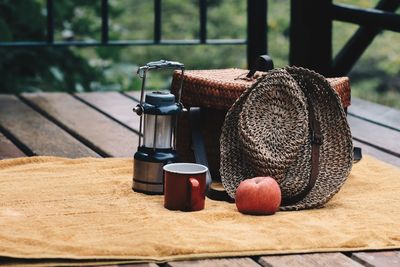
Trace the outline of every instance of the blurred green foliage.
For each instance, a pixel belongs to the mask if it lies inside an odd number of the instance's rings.
[[[40,90],[49,91],[76,91],[83,90],[90,87],[91,82],[95,80],[102,81],[104,80],[102,73],[98,70],[92,67],[85,58],[68,48],[37,47],[35,48],[10,48],[0,48],[0,92],[13,93],[24,91],[36,91]],[[46,37],[46,16],[43,1],[5,0],[0,0],[0,41],[43,41]],[[74,6],[62,5],[70,1],[56,1],[56,10],[60,9],[73,10]],[[89,3],[94,1],[84,1]]]
[[[135,74],[137,67],[151,61],[162,59],[168,59],[183,62],[188,69],[221,68],[233,67],[246,68],[246,47],[242,45],[205,45],[167,46],[156,45],[152,46],[75,47],[0,48],[0,92],[43,91],[80,91],[111,90],[122,91],[140,88],[140,81]],[[350,73],[353,95],[395,107],[400,108],[400,34],[391,32],[382,32],[374,41]],[[46,0],[0,0],[0,41],[42,41],[46,39]],[[58,0],[54,2],[55,14],[55,41],[72,41],[81,40],[88,41],[101,40],[101,0]],[[152,40],[154,26],[153,1],[133,0],[109,0],[110,5],[109,10],[109,36],[111,40]],[[212,39],[246,39],[246,0],[208,0],[207,38]],[[196,39],[199,33],[198,0],[162,0],[162,40],[180,39],[187,40]],[[269,0],[268,27],[268,49],[277,68],[288,64],[289,38],[290,0]],[[334,21],[333,36],[333,53],[337,53],[359,26]],[[170,73],[151,73],[148,86],[152,88],[168,87],[169,83]],[[338,0],[334,2],[355,5],[368,8],[376,5],[379,0]]]

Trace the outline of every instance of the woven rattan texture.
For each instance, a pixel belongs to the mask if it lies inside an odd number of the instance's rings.
[[[228,110],[239,96],[248,88],[252,86],[261,76],[266,74],[262,72],[257,72],[252,79],[245,78],[248,70],[233,68],[230,69],[198,70],[190,70],[185,72],[183,81],[182,98],[182,103],[188,107],[202,107],[225,110]],[[345,108],[350,105],[350,88],[349,79],[346,77],[340,77],[338,78],[329,78],[328,80],[339,95]],[[171,87],[173,92],[177,94],[180,84],[181,76],[181,72],[177,71],[173,74],[173,79]]]
[[[200,129],[204,139],[209,167],[213,180],[220,181],[220,175],[219,171],[220,165],[220,154],[219,143],[222,125],[227,111],[241,94],[248,88],[249,88],[264,74],[258,71],[253,79],[245,79],[248,70],[240,69],[217,69],[215,70],[190,70],[185,72],[182,93],[182,102],[187,107],[197,106],[202,107],[202,117]],[[191,146],[191,134],[189,121],[187,114],[182,114],[179,119],[179,124],[177,136],[177,149],[181,160],[188,162],[193,162],[194,158]],[[348,77],[341,77],[337,78],[329,78],[327,79],[341,99],[344,109],[350,105],[350,85]],[[175,72],[172,83],[172,91],[176,93],[179,88],[180,76],[181,72]]]
[[[341,101],[326,79],[320,75],[307,69],[291,67],[271,71],[252,87],[246,90],[244,94],[237,100],[227,114],[221,136],[221,171],[222,182],[229,195],[234,198],[237,187],[241,181],[256,176],[273,176],[279,183],[284,197],[290,197],[301,191],[308,183],[311,171],[311,135],[309,131],[307,109],[307,101],[311,102],[314,109],[313,113],[320,124],[323,137],[323,143],[320,148],[319,172],[315,186],[306,197],[293,205],[280,207],[284,210],[294,210],[321,207],[340,189],[349,174],[352,164],[352,138]]]

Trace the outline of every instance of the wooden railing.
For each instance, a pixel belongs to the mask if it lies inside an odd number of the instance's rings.
[[[335,4],[330,0],[291,0],[290,37],[290,51],[289,60],[290,64],[309,68],[327,76],[340,76],[348,73],[375,37],[382,29],[400,32],[400,16],[394,13],[400,4],[400,0],[381,0],[374,9],[366,9],[345,5]],[[47,0],[47,40],[31,42],[0,42],[0,47],[74,46],[123,46],[148,45],[247,45],[247,59],[249,67],[253,65],[258,55],[267,54],[267,20],[268,0],[247,0],[247,39],[207,39],[207,0],[198,0],[199,16],[199,34],[198,39],[190,40],[162,40],[162,0],[154,0],[154,32],[152,40],[109,40],[109,0],[101,0],[101,41],[54,41],[54,0]],[[332,57],[332,24],[333,20],[355,23],[361,26],[357,32],[353,35],[334,59]]]
[[[378,33],[382,30],[387,30],[400,32],[400,16],[394,13],[400,4],[400,0],[381,0],[374,9],[364,9],[347,5],[333,4],[331,0],[291,0],[291,25],[290,48],[290,64],[302,66],[313,69],[327,76],[340,76],[348,73]],[[332,23],[334,20],[358,24],[360,27],[352,37],[347,42],[334,59],[332,56]]]
[[[162,35],[162,0],[154,0],[154,20],[153,39],[149,40],[109,40],[109,0],[101,0],[101,38],[97,41],[56,41],[54,37],[55,26],[54,5],[55,0],[47,0],[46,4],[47,28],[46,40],[40,41],[30,41],[0,42],[0,47],[37,47],[50,46],[54,47],[65,46],[129,46],[152,45],[248,45],[248,62],[251,65],[258,55],[267,53],[267,27],[266,23],[267,19],[267,0],[254,1],[248,0],[247,16],[248,20],[248,32],[247,39],[207,39],[207,0],[198,0],[199,16],[199,34],[198,39],[190,40],[163,40]]]

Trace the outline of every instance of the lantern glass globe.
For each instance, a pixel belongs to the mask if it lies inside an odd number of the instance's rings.
[[[154,148],[167,149],[172,148],[172,116],[166,115],[158,115],[144,114],[144,138],[143,143],[145,147]]]

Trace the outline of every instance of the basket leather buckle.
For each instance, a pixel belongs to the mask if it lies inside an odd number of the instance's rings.
[[[322,134],[316,133],[315,131],[311,131],[311,143],[317,145],[322,145],[323,143],[323,138]]]

